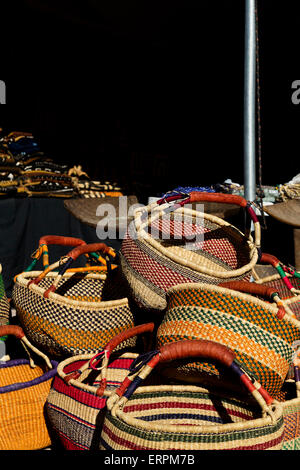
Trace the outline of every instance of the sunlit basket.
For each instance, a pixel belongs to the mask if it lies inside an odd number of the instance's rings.
[[[257,263],[260,244],[260,225],[254,211],[248,202],[240,196],[212,193],[192,192],[186,197],[180,195],[167,197],[144,208],[140,208],[135,211],[134,220],[129,226],[121,247],[120,256],[122,271],[128,285],[130,294],[139,307],[150,310],[160,312],[166,308],[166,291],[171,287],[180,283],[197,282],[216,284],[226,280],[250,280],[252,267]],[[188,208],[186,204],[212,202],[235,204],[246,209],[254,223],[255,241],[250,232],[244,234],[227,221],[211,214]]]
[[[167,308],[164,316],[157,331],[157,347],[185,339],[204,339],[218,342],[228,347],[234,351],[237,359],[243,368],[249,371],[273,397],[277,398],[288,373],[295,350],[294,346],[300,339],[300,322],[286,313],[279,297],[275,290],[244,281],[223,283],[219,286],[203,284],[184,284],[171,288],[167,294]],[[178,366],[177,375],[186,380],[193,380],[202,379],[206,376],[220,375],[218,371],[212,364],[191,363]],[[262,300],[254,295],[261,295],[266,300]],[[199,374],[199,369],[203,371],[203,375]],[[176,373],[173,369],[171,376]]]
[[[20,327],[16,325],[0,326],[0,335],[13,335],[19,339],[24,345],[28,351],[32,351],[43,359],[43,366],[33,362],[32,358],[28,359],[13,359],[6,362],[0,362],[0,450],[34,450],[46,448],[51,444],[51,440],[44,413],[45,402],[50,390],[52,380],[56,372],[57,362],[50,360],[33,346],[24,335],[24,333]]]
[[[153,333],[154,324],[150,323],[130,329],[114,338],[107,344],[102,352],[97,354],[80,355],[66,359],[60,363],[49,394],[47,398],[46,409],[52,430],[64,448],[68,450],[94,450],[99,448],[99,442],[106,406],[107,399],[115,389],[119,387],[129,373],[131,364],[138,356],[137,352],[123,348],[122,343],[130,338],[146,333]],[[114,349],[120,345],[119,352],[114,353]],[[96,367],[98,358],[102,367]]]
[[[78,246],[71,251],[62,259],[51,265],[42,272],[34,271],[24,272],[16,277],[12,295],[18,318],[28,338],[35,344],[50,355],[57,358],[63,358],[80,354],[96,352],[103,348],[111,338],[125,330],[134,326],[134,320],[127,298],[124,294],[118,268],[108,269],[112,265],[108,258],[114,259],[115,255],[114,251],[102,243]],[[93,253],[102,252],[104,257],[107,264],[103,266],[90,266],[82,268],[75,268],[73,273],[71,265],[80,255]],[[58,273],[53,270],[59,268]]]
[[[164,346],[142,369],[123,393],[118,389],[108,398],[106,415],[101,436],[101,450],[139,450],[172,451],[221,450],[281,450],[284,432],[283,408],[282,404],[273,400],[263,388],[246,374],[234,360],[234,353],[224,346],[208,341],[198,341],[183,341]],[[241,380],[240,389],[244,391],[239,395],[233,396],[222,390],[186,385],[172,385],[142,386],[143,380],[158,366],[172,360],[181,359],[187,357],[201,357],[216,360],[232,370],[233,374]]]

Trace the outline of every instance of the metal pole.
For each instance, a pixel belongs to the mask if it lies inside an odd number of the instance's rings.
[[[256,141],[256,117],[255,113],[256,93],[256,41],[255,18],[255,0],[245,0],[245,46],[244,69],[244,155],[244,180],[245,200],[254,201],[256,197],[256,164],[255,159],[256,153],[255,149]]]

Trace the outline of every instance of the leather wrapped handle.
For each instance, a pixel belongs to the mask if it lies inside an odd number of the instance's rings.
[[[87,244],[76,247],[72,250],[66,255],[69,258],[73,258],[71,259],[76,260],[80,255],[92,252],[102,251],[105,254],[110,254],[114,253],[114,251],[104,243],[95,243],[93,244]]]
[[[270,264],[274,267],[276,268],[280,263],[280,261],[274,256],[270,254],[264,253],[261,254],[260,262],[266,264]]]
[[[65,261],[60,270],[56,278],[53,282],[51,286],[45,291],[43,295],[45,298],[49,298],[50,293],[54,293],[57,287],[59,282],[63,275],[71,266],[73,262],[80,256],[88,253],[100,251],[106,254],[110,255],[115,256],[114,250],[103,243],[95,243],[93,244],[89,244],[81,245],[72,249],[65,257]],[[41,275],[36,279],[35,283],[41,281]],[[53,265],[48,268],[52,269]],[[43,274],[47,273],[45,270]],[[31,284],[29,282],[28,286]]]
[[[56,245],[71,246],[75,246],[84,245],[87,243],[86,242],[78,238],[61,236],[55,235],[46,235],[41,237],[39,241],[39,245],[45,244],[48,245]]]
[[[2,325],[4,326],[0,326],[0,337],[10,335],[14,336],[19,339],[23,338],[25,335],[25,334],[21,327],[17,325]]]
[[[111,340],[107,344],[104,348],[106,352],[110,353],[120,344],[126,340],[138,335],[149,332],[153,332],[154,328],[154,323],[148,323],[146,324],[140,325],[129,329],[123,332],[116,336]]]
[[[278,294],[278,291],[276,289],[272,288],[252,282],[242,281],[229,281],[227,282],[223,282],[218,284],[219,287],[222,287],[230,289],[241,292],[255,295],[259,295],[263,297],[269,298],[271,299],[274,294]]]
[[[188,202],[192,203],[195,202],[213,202],[222,203],[233,204],[237,205],[241,207],[245,207],[247,206],[247,202],[242,196],[229,194],[217,193],[213,193],[199,192],[195,191],[190,193],[190,196]]]
[[[208,340],[184,340],[164,345],[159,352],[159,362],[163,363],[185,358],[196,358],[194,357],[208,358],[216,360],[228,367],[230,367],[235,358],[235,353],[224,345]]]

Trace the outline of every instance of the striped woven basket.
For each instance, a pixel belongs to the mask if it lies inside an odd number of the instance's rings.
[[[286,385],[291,389],[290,394],[292,396],[283,403],[284,431],[283,450],[300,450],[300,373],[299,368],[300,362],[298,357],[294,361],[294,378],[287,380]]]
[[[254,267],[252,273],[254,280],[254,282],[276,289],[284,303],[286,309],[294,313],[300,321],[300,273],[293,268],[285,265],[274,256],[269,254],[263,253],[260,260],[261,266]]]
[[[25,336],[21,328],[16,325],[0,326],[0,335],[14,335],[29,350],[42,357],[45,364],[41,365],[35,364],[32,359],[16,359],[5,362],[0,362],[0,450],[35,450],[45,448],[52,444],[44,414],[44,408],[46,400],[50,390],[51,382],[56,372],[57,362],[51,361],[31,344]]]
[[[93,267],[73,268],[75,272],[71,272],[71,264],[81,255],[102,252],[105,259],[109,257],[114,258],[115,254],[113,250],[102,243],[78,246],[72,250],[62,259],[51,265],[42,272],[34,271],[22,273],[16,277],[12,295],[18,318],[28,338],[42,350],[56,358],[63,358],[80,354],[95,353],[104,347],[111,338],[125,330],[134,326],[134,319],[128,303],[128,299],[124,295],[118,269],[109,270],[110,263],[105,266],[106,272],[92,272],[100,266]],[[131,339],[128,346],[133,344]],[[59,268],[58,273],[53,270]],[[102,265],[99,270],[104,270]]]
[[[258,250],[260,246],[260,225],[254,211],[246,200],[239,196],[214,193],[191,192],[189,196],[178,202],[181,195],[168,197],[135,211],[134,220],[129,226],[121,247],[120,256],[122,271],[128,283],[130,294],[139,307],[150,310],[160,312],[166,308],[166,291],[171,287],[178,284],[188,282],[199,282],[211,284],[217,284],[224,280],[250,280],[251,272],[258,259]],[[255,241],[249,233],[244,234],[228,222],[216,216],[186,207],[192,203],[216,202],[234,204],[247,209],[254,223]]]
[[[125,391],[120,392],[121,386],[107,401],[107,410],[101,437],[101,450],[154,450],[158,451],[175,450],[278,450],[282,448],[284,430],[283,411],[282,404],[273,400],[259,384],[253,381],[236,363],[234,353],[224,346],[208,341],[183,341],[164,346],[139,372]],[[240,389],[244,391],[238,396],[232,396],[225,391],[186,385],[141,386],[143,381],[159,363],[164,364],[169,361],[187,357],[201,357],[221,362],[224,366],[230,368],[236,377],[240,378]],[[250,392],[250,397],[245,391]]]
[[[115,389],[119,387],[128,374],[131,365],[138,354],[132,351],[125,353],[122,343],[132,337],[146,333],[153,333],[154,324],[150,323],[127,330],[114,338],[105,346],[103,351],[95,356],[93,354],[76,356],[65,360],[60,363],[49,394],[47,398],[46,409],[50,424],[53,431],[64,448],[68,450],[92,450],[99,449],[99,443],[107,399]],[[114,349],[119,345],[122,350],[117,353],[113,354]],[[100,369],[96,367],[99,357],[101,365]]]
[[[168,291],[168,305],[165,314],[157,331],[157,347],[185,339],[204,339],[218,342],[232,349],[242,367],[249,371],[273,397],[280,398],[280,391],[288,373],[295,349],[294,345],[300,340],[300,322],[293,317],[286,313],[275,290],[244,281],[223,283],[219,286],[203,284],[184,284],[176,286]],[[199,363],[178,364],[175,370],[169,371],[172,376],[176,375],[184,380],[206,380],[219,378],[219,372],[213,364]],[[253,295],[259,295],[264,297],[266,301],[259,299]],[[199,374],[199,367],[203,374]],[[169,373],[166,367],[165,373]]]
[[[2,265],[0,265],[0,326],[9,324],[10,318],[10,307],[8,299],[6,295],[5,289],[2,276]],[[0,335],[0,341],[5,341],[6,337],[1,337]]]

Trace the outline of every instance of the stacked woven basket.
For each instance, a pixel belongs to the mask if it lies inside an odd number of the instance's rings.
[[[0,449],[38,449],[46,447],[73,450],[185,450],[275,450],[300,448],[300,382],[298,350],[300,343],[300,306],[299,274],[273,257],[261,253],[260,224],[252,205],[239,196],[197,191],[174,191],[146,207],[137,209],[122,244],[119,256],[105,243],[89,244],[79,239],[54,236],[42,236],[28,269],[16,276],[12,299],[17,313],[17,325],[0,326],[0,336],[12,338],[24,346],[29,357],[3,361],[0,366],[1,429],[0,434]],[[235,205],[245,213],[246,223],[243,231],[204,210],[206,202]],[[48,261],[52,243],[65,246],[66,253],[60,260]],[[271,271],[269,276],[260,275],[263,264]],[[29,422],[23,423],[21,417],[26,409]],[[35,270],[38,262],[42,265],[39,271]]]

